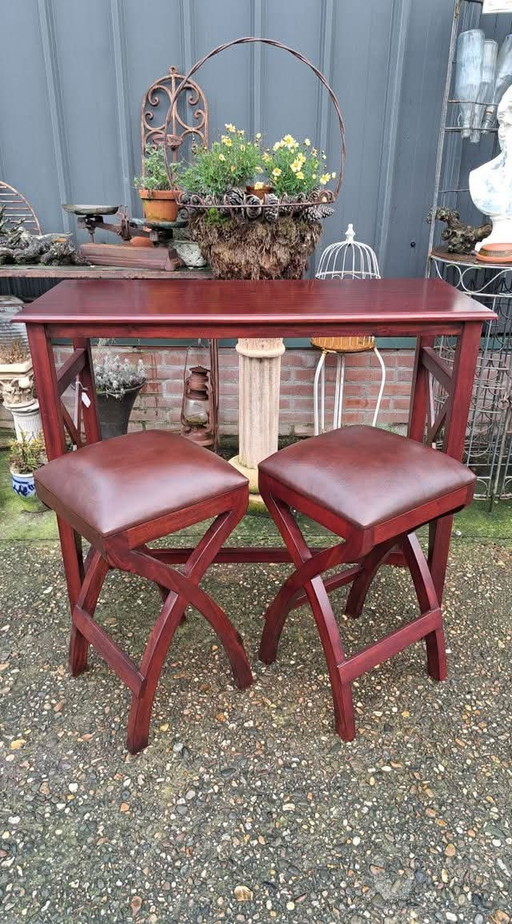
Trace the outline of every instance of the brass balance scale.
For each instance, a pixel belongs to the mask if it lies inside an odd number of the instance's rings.
[[[144,267],[172,271],[186,267],[187,263],[180,257],[174,245],[176,231],[187,226],[186,220],[178,220],[173,222],[161,221],[151,221],[130,217],[126,206],[70,204],[66,203],[62,207],[66,212],[76,215],[78,229],[85,229],[88,233],[90,241],[80,246],[80,253],[92,264],[100,265]],[[122,244],[108,244],[95,241],[95,231],[106,231],[114,234],[122,240]],[[106,216],[114,216],[113,221],[105,221]]]

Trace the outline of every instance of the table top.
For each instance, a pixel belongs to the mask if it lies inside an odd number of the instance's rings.
[[[493,316],[492,311],[442,280],[422,279],[322,280],[193,280],[187,279],[161,280],[71,280],[62,282],[23,309],[17,318],[27,323],[53,320],[74,322],[86,318],[100,322],[124,320],[160,324],[181,319],[185,322],[195,319],[244,322],[285,320],[314,322],[327,317],[349,319],[374,318],[399,321],[406,317],[417,319],[490,320]]]

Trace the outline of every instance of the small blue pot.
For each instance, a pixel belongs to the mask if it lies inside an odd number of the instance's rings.
[[[12,484],[12,488],[18,495],[24,498],[28,498],[34,496],[36,492],[35,487],[34,477],[33,473],[27,474],[20,474],[11,472]]]

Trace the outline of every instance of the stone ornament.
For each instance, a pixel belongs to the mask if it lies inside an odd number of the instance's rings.
[[[474,204],[484,215],[488,215],[492,223],[492,231],[481,243],[480,248],[492,244],[512,244],[512,86],[505,93],[499,105],[497,114],[499,125],[498,136],[501,152],[497,157],[470,172],[469,177],[470,196]]]

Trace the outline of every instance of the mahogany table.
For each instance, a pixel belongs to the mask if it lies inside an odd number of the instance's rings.
[[[83,442],[79,428],[61,404],[60,396],[78,378],[88,406],[82,406],[85,441],[100,440],[91,361],[90,338],[296,337],[362,335],[417,338],[408,436],[432,443],[443,430],[442,449],[459,460],[462,456],[482,326],[496,317],[491,310],[442,281],[430,279],[312,280],[243,281],[203,280],[173,280],[97,280],[85,279],[64,281],[23,309],[15,318],[27,326],[48,457],[52,459],[66,452],[66,430],[76,444]],[[430,530],[429,560],[438,596],[441,601],[450,541],[452,518],[444,518]],[[215,561],[291,561],[284,548],[224,548]],[[74,542],[71,527],[58,523],[65,552],[70,598],[75,600],[81,581],[79,555],[73,553]],[[453,369],[434,352],[435,337],[446,334],[457,339]],[[52,338],[71,338],[75,351],[58,371],[55,365]],[[447,396],[434,418],[431,407],[431,381],[436,379]],[[184,561],[190,550],[175,550],[174,562]]]

